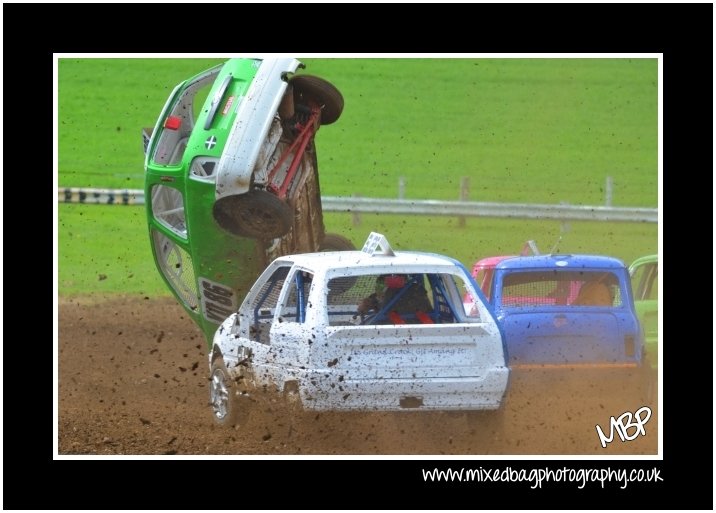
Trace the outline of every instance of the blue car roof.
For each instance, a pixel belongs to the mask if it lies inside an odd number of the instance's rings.
[[[548,255],[539,255],[509,258],[499,263],[496,267],[497,270],[526,269],[539,268],[558,268],[566,270],[580,268],[621,269],[625,268],[624,263],[619,259],[612,257],[597,255],[576,254],[572,255],[568,254],[552,254]]]

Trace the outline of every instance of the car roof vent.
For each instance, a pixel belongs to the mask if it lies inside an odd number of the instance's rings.
[[[378,232],[371,232],[361,251],[372,256],[378,255],[389,256],[395,256],[395,255],[386,237]],[[377,251],[379,247],[381,251]]]

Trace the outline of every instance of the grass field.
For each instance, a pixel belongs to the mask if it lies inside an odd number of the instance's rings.
[[[306,73],[319,75],[333,82],[345,96],[345,110],[337,123],[322,128],[317,137],[322,194],[334,196],[357,194],[367,197],[396,197],[399,176],[406,180],[406,198],[458,199],[460,178],[469,176],[471,200],[539,203],[604,204],[605,176],[614,177],[614,206],[657,207],[658,188],[657,157],[657,61],[653,59],[302,59],[307,65]],[[174,85],[223,59],[73,59],[58,60],[58,181],[60,186],[127,188],[143,188],[143,159],[140,128],[153,125]],[[628,262],[640,255],[657,252],[657,225],[650,224],[531,221],[468,219],[466,227],[458,227],[456,219],[363,215],[360,226],[353,226],[350,214],[326,214],[327,230],[345,234],[360,246],[371,230],[383,231],[395,247],[448,253],[468,265],[483,256],[517,252],[526,238],[535,239],[544,252],[563,234],[559,252],[591,252],[616,256]],[[143,208],[59,204],[58,237],[59,289],[61,295],[114,292],[154,295],[168,293],[152,261]]]

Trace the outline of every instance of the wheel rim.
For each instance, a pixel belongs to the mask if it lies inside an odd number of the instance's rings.
[[[210,396],[213,412],[217,419],[222,420],[228,415],[230,396],[230,390],[227,384],[226,376],[221,369],[215,369],[212,374],[210,389]]]

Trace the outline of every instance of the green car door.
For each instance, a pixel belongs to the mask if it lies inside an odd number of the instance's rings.
[[[629,268],[636,310],[644,331],[646,351],[648,360],[653,368],[658,368],[658,295],[659,291],[658,278],[658,255],[649,255],[636,259]]]

